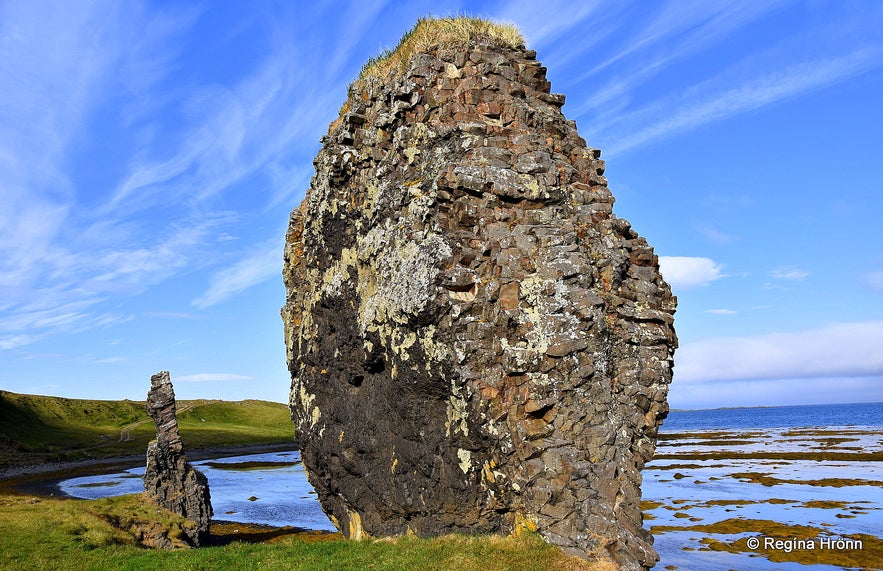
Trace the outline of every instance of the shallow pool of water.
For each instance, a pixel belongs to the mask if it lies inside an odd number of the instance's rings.
[[[655,546],[661,558],[656,569],[701,569],[710,571],[747,570],[786,570],[827,571],[858,568],[880,568],[870,547],[823,548],[823,538],[883,537],[883,468],[879,461],[868,460],[866,455],[883,451],[883,432],[877,427],[827,427],[823,429],[757,429],[745,434],[681,432],[677,438],[660,441],[656,457],[644,470],[642,490],[645,503],[645,526],[654,534]],[[799,563],[786,554],[787,561],[771,561],[762,551],[740,548],[735,553],[715,548],[710,541],[733,547],[750,538],[792,540],[800,536],[800,528],[816,530],[810,533],[811,547],[798,549],[808,564]],[[786,526],[771,534],[774,523]],[[731,526],[717,525],[731,521]],[[726,458],[730,452],[737,458]]]
[[[214,519],[274,526],[292,526],[314,530],[337,531],[322,510],[312,488],[308,482],[297,451],[258,454],[204,460],[191,463],[208,477],[214,513]],[[58,487],[68,496],[89,499],[142,492],[144,467],[139,467],[115,473],[73,478],[59,482]]]

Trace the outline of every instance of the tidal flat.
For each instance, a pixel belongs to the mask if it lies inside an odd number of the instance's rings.
[[[801,570],[882,569],[883,561],[883,429],[876,426],[774,428],[737,430],[692,430],[660,434],[656,458],[643,471],[643,504],[645,525],[653,534],[661,559],[655,569],[758,570]]]
[[[314,492],[308,483],[297,451],[292,451],[278,452],[219,458],[193,462],[194,466],[206,474],[209,480],[216,520],[253,524],[282,528],[290,526],[308,530],[324,532],[336,530],[322,511]],[[94,499],[111,496],[140,493],[143,489],[141,478],[145,468],[135,467],[124,471],[71,478],[58,482],[58,490],[66,496],[84,499]]]

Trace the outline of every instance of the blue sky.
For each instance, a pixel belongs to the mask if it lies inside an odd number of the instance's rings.
[[[669,402],[681,408],[838,402],[883,401],[883,114],[883,4],[875,1],[465,2],[111,2],[0,0],[0,389],[80,398],[143,399],[152,373],[170,369],[179,398],[287,400],[288,383],[279,313],[282,304],[281,249],[289,212],[305,195],[319,141],[345,97],[346,87],[368,57],[392,46],[420,15],[465,13],[516,23],[547,69],[554,91],[568,95],[564,111],[591,146],[602,148],[617,215],[629,219],[662,258],[663,272],[680,299],[676,325],[681,342]]]

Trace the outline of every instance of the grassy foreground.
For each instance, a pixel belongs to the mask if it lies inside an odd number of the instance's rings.
[[[61,499],[0,492],[0,569],[13,571],[54,570],[168,570],[261,569],[288,570],[403,570],[423,569],[465,571],[519,570],[614,571],[611,563],[591,563],[565,555],[559,548],[546,543],[536,534],[527,532],[512,537],[456,535],[430,539],[408,537],[355,542],[338,535],[225,523],[212,526],[214,545],[195,549],[164,550],[144,548],[140,542],[144,536],[164,529],[173,542],[181,536],[181,527],[193,524],[145,500],[140,494],[92,500]],[[38,463],[143,454],[156,429],[141,402],[88,400],[17,394],[0,390],[0,467]],[[181,435],[188,450],[240,445],[287,443],[293,441],[293,428],[286,405],[261,401],[230,402],[201,400],[177,402]]]
[[[149,441],[155,437],[155,428],[143,402],[70,399],[60,397],[29,395],[0,391],[0,467],[25,463],[49,462],[143,454]],[[280,403],[252,400],[232,402],[228,401],[197,400],[177,402],[180,433],[187,450],[225,446],[285,443],[293,441],[294,432],[287,407]]]
[[[610,571],[615,568],[605,564],[593,564],[564,555],[558,548],[547,544],[537,535],[530,533],[508,538],[452,536],[430,539],[405,538],[356,542],[343,539],[338,534],[290,533],[254,534],[250,539],[264,539],[260,544],[240,541],[232,526],[224,526],[216,540],[223,545],[194,549],[156,550],[140,548],[133,534],[122,530],[131,519],[151,520],[174,528],[180,518],[144,501],[140,494],[89,501],[2,495],[0,501],[0,568],[7,570],[125,570],[142,571],[146,569],[202,570],[217,569],[329,570],[368,569],[399,570],[425,569],[466,571],[513,570],[541,570]]]

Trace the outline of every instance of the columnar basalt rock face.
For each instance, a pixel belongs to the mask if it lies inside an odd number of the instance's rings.
[[[431,47],[410,57],[407,68],[382,79],[369,77],[354,84],[339,120],[333,123],[314,162],[317,170],[304,202],[292,213],[285,251],[287,302],[282,312],[292,382],[290,404],[303,461],[325,511],[348,537],[509,531],[535,527],[549,541],[583,556],[611,557],[625,570],[652,566],[658,559],[640,513],[640,470],[654,453],[657,430],[668,410],[666,399],[676,343],[673,322],[676,300],[660,274],[655,253],[624,219],[615,217],[599,151],[588,147],[561,111],[565,96],[553,94],[533,51],[476,36],[466,43]]]
[[[151,387],[147,397],[147,408],[157,427],[157,438],[148,444],[146,469],[143,479],[146,495],[159,505],[193,522],[194,526],[183,529],[191,546],[200,546],[209,536],[212,511],[209,487],[205,476],[187,463],[178,429],[175,396],[169,373],[163,371],[151,377]]]

